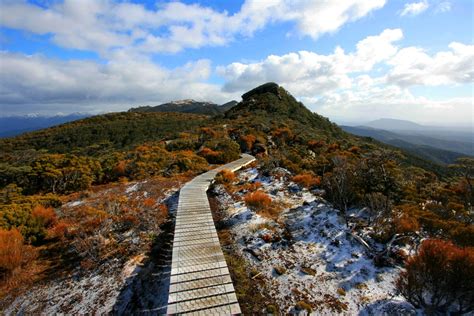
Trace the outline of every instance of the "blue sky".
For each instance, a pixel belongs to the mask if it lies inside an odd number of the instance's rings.
[[[35,113],[50,115],[58,113],[84,112],[97,113],[125,110],[138,105],[154,104],[186,98],[222,103],[239,98],[243,92],[267,81],[276,81],[312,110],[339,122],[362,122],[383,117],[407,119],[426,124],[472,126],[473,112],[474,51],[473,38],[473,2],[469,0],[357,0],[335,1],[282,0],[178,1],[47,0],[25,1],[1,0],[0,5],[0,108],[2,116]]]

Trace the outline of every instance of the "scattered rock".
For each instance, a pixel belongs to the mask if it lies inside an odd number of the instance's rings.
[[[306,311],[308,314],[312,312],[312,308],[310,304],[304,301],[300,301],[296,303],[295,308],[298,311]]]
[[[266,309],[266,313],[269,314],[278,314],[278,310],[276,306],[274,305],[267,305]]]
[[[305,274],[313,276],[316,275],[316,271],[313,269],[309,267],[301,267],[301,272],[305,273]]]
[[[282,275],[286,273],[286,269],[284,267],[280,266],[274,266],[274,270],[276,274],[281,275]]]
[[[338,288],[337,291],[337,292],[340,296],[344,296],[346,295],[346,291],[342,288]]]
[[[250,253],[252,255],[258,260],[261,261],[262,259],[262,251],[260,249],[256,248],[245,248],[244,251],[246,251]]]

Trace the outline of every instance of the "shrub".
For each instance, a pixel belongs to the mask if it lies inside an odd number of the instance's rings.
[[[191,151],[180,151],[176,153],[176,154],[172,163],[168,168],[169,171],[177,173],[185,172],[190,171],[197,172],[201,172],[206,170],[208,165],[206,159],[197,155]]]
[[[420,247],[418,254],[408,260],[406,266],[406,271],[402,272],[397,280],[396,285],[401,294],[416,307],[425,309],[430,314],[438,313],[447,314],[453,313],[460,314],[474,311],[474,248],[460,248],[454,245],[450,242],[439,240],[425,240]]]
[[[71,225],[67,222],[63,220],[59,220],[53,227],[48,230],[48,236],[53,238],[57,238],[63,241],[65,240],[66,236],[68,236]]]
[[[24,245],[24,241],[23,237],[19,231],[15,229],[9,230],[0,229],[0,277],[7,277],[12,274],[13,271],[20,267],[34,258],[36,252],[29,246]]]
[[[394,220],[394,228],[397,233],[402,233],[400,234],[406,233],[415,232],[420,230],[420,226],[416,218],[404,214]]]
[[[240,137],[241,141],[244,146],[242,146],[243,151],[251,151],[255,142],[256,142],[256,138],[254,135],[250,134],[248,135],[244,135]]]
[[[57,217],[56,214],[52,208],[47,208],[41,205],[38,205],[33,208],[32,212],[32,216],[37,219],[42,223],[45,228],[49,228],[53,226],[57,221]]]
[[[153,206],[156,204],[156,200],[152,198],[147,198],[143,200],[143,205],[148,208],[154,207]]]
[[[218,157],[222,154],[221,153],[217,151],[215,151],[209,148],[205,147],[198,153],[198,154],[204,158],[210,163],[218,163],[219,159]]]
[[[257,192],[248,193],[244,198],[244,200],[247,206],[251,209],[255,211],[259,211],[270,206],[272,202],[272,200],[270,196],[265,193],[261,191],[255,191]]]
[[[260,181],[256,181],[252,183],[248,183],[245,185],[245,189],[247,189],[249,191],[255,191],[262,187],[262,183]]]
[[[27,203],[18,204],[15,203],[0,207],[0,227],[8,230],[14,228],[19,230],[27,242],[35,243],[43,240],[46,235],[43,222],[38,218],[33,216],[32,213],[31,204]]]
[[[321,184],[321,182],[320,178],[308,173],[302,173],[304,174],[299,174],[293,177],[292,180],[294,182],[301,186],[308,188],[310,188],[314,186],[317,186]]]
[[[127,161],[123,160],[121,160],[117,162],[117,164],[113,167],[112,171],[114,180],[116,178],[117,178],[128,175],[127,174]]]
[[[326,145],[324,141],[310,140],[308,143],[308,148],[310,148],[312,150],[316,150]]]
[[[294,137],[294,135],[292,131],[287,127],[283,127],[277,129],[272,132],[273,136],[274,136],[279,139],[281,139],[284,141],[292,140]]]
[[[213,140],[206,142],[203,149],[199,154],[206,159],[209,163],[213,163],[218,164],[227,163],[237,159],[240,157],[240,146],[236,142],[232,140],[227,138],[222,138],[224,139]]]
[[[168,208],[165,204],[160,204],[158,207],[158,218],[163,219],[167,218],[168,216],[169,211]]]
[[[233,171],[226,169],[224,169],[217,174],[215,178],[215,182],[221,184],[229,184],[233,182],[236,178],[235,174]]]

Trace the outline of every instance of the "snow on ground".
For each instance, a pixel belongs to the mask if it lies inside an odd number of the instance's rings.
[[[102,271],[98,271],[86,276],[73,275],[65,278],[54,280],[36,287],[33,291],[29,291],[24,295],[17,297],[3,313],[6,315],[30,314],[35,315],[53,315],[57,314],[80,315],[101,315],[111,312],[116,302],[116,300],[125,284],[139,269],[139,265],[144,256],[142,255],[129,260],[121,270],[119,263],[111,263],[108,270]]]
[[[66,204],[65,206],[69,207],[73,207],[78,206],[84,203],[82,202],[84,201],[78,200],[77,201],[73,201]]]
[[[155,207],[140,209],[140,225],[125,231],[107,231],[106,237],[118,241],[119,245],[134,250],[114,257],[107,257],[102,260],[92,269],[83,269],[79,263],[73,268],[63,273],[55,271],[29,288],[0,300],[0,315],[100,315],[112,313],[119,314],[136,314],[148,307],[162,306],[165,293],[163,289],[167,284],[162,285],[158,274],[162,272],[159,263],[167,259],[159,256],[166,248],[165,241],[170,232],[164,230],[166,225],[166,218],[160,218]],[[79,207],[87,206],[103,208],[104,202],[120,200],[126,205],[139,205],[144,198],[155,200],[155,205],[166,204],[170,213],[175,213],[177,204],[179,187],[187,180],[170,180],[158,178],[147,181],[142,181],[129,184],[115,184],[94,188],[90,191],[72,195],[70,200],[62,206],[60,213],[68,213]],[[72,249],[72,243],[64,253],[65,258]],[[103,233],[96,233],[100,237]]]
[[[311,305],[314,313],[320,315],[344,314],[349,315],[369,315],[392,314],[416,315],[414,308],[400,296],[395,295],[394,281],[400,271],[396,268],[380,268],[375,266],[363,247],[352,238],[341,214],[322,198],[306,190],[301,190],[286,177],[260,177],[256,169],[249,169],[239,174],[239,180],[258,181],[262,183],[261,189],[272,196],[273,201],[286,206],[276,220],[260,216],[246,207],[243,201],[234,200],[227,194],[222,194],[224,188],[218,187],[221,201],[227,208],[235,239],[238,244],[238,250],[255,272],[264,282],[265,291],[274,298],[282,313],[302,313],[294,307],[298,302],[303,301]],[[246,192],[236,193],[242,197]]]
[[[125,193],[129,193],[137,191],[140,185],[140,182],[139,184],[138,182],[134,184],[127,187],[125,191]]]

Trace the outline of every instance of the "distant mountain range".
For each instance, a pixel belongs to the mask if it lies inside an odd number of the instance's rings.
[[[386,118],[382,118],[363,124],[363,126],[372,128],[376,129],[380,129],[393,131],[404,130],[422,130],[425,128],[424,126],[411,121],[395,119]]]
[[[364,126],[341,126],[345,131],[359,136],[370,137],[385,143],[401,148],[418,156],[442,164],[448,164],[452,163],[458,158],[464,156],[474,156],[474,136],[472,132],[466,131],[454,131],[446,129],[421,125],[410,121],[390,119],[380,119],[365,124]]]
[[[18,135],[23,133],[41,129],[69,122],[91,116],[91,114],[83,114],[78,113],[74,114],[60,116],[34,116],[30,115],[26,116],[20,116],[0,117],[0,138],[10,137]]]
[[[223,113],[239,103],[236,101],[231,101],[224,104],[220,105],[210,102],[203,102],[197,101],[190,99],[174,101],[155,106],[144,106],[130,109],[129,112],[177,112],[197,114],[210,115],[215,115]]]

